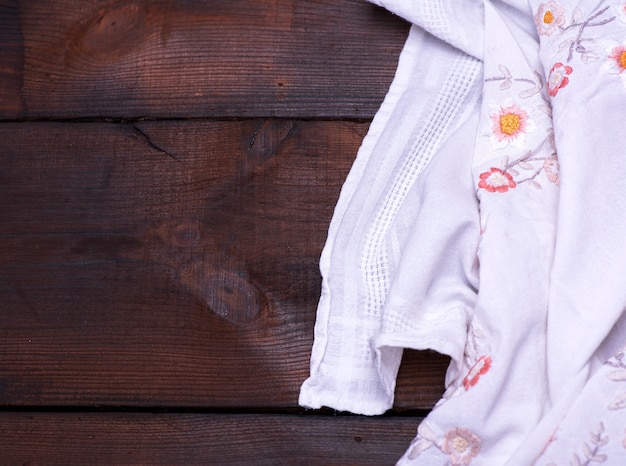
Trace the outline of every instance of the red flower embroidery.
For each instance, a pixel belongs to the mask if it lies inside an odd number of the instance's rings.
[[[518,186],[510,174],[498,168],[493,167],[487,172],[480,174],[480,179],[478,187],[486,190],[489,192],[498,192],[503,193]]]
[[[565,65],[561,63],[555,63],[551,69],[548,75],[548,80],[547,84],[548,90],[549,95],[552,97],[556,96],[559,90],[564,87],[570,82],[568,76],[572,73],[573,69],[571,66]]]
[[[476,385],[481,376],[488,372],[491,367],[491,356],[482,355],[476,362],[469,371],[467,375],[463,381],[463,385],[466,390]]]

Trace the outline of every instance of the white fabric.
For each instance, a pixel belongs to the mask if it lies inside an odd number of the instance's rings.
[[[403,345],[424,348],[431,346],[458,359],[463,358],[466,311],[472,308],[477,284],[475,251],[479,230],[477,204],[472,192],[470,158],[465,156],[465,169],[455,166],[477,126],[469,120],[477,104],[480,62],[414,27],[401,57],[396,80],[375,119],[343,188],[329,231],[329,239],[319,262],[324,279],[315,331],[316,338],[311,360],[312,377],[305,382],[301,397],[301,404],[317,407],[324,405],[366,414],[378,414],[392,406],[395,380]],[[383,310],[384,299],[399,267],[413,269],[416,262],[429,262],[430,273],[424,275],[415,299],[433,302],[432,310],[420,314],[418,323],[409,297],[397,296],[407,303],[401,309]],[[437,271],[442,254],[449,254],[449,267],[458,271],[459,278]],[[441,316],[440,304],[451,293],[458,293],[458,297]],[[453,160],[428,163],[434,154],[443,149]],[[445,213],[436,221],[450,225],[444,231],[436,224],[428,224],[438,213]],[[409,237],[418,248],[410,256],[405,246]],[[444,281],[441,291],[435,285],[427,296],[432,281]],[[439,178],[439,183],[422,173],[424,169]],[[423,217],[428,231],[417,228]],[[450,211],[441,212],[441,205],[450,205]],[[383,340],[390,337],[396,340],[383,346]],[[421,217],[421,207],[432,213]],[[436,239],[437,244],[416,238]],[[380,357],[385,357],[385,364],[376,364]],[[381,339],[379,344],[371,345],[374,338]],[[458,186],[450,190],[448,183],[454,183]],[[457,191],[464,184],[465,193]],[[406,291],[411,294],[413,282]]]
[[[323,281],[311,358],[311,374],[301,387],[300,404],[312,408],[328,407],[369,415],[380,414],[392,407],[395,382],[403,348],[433,349],[451,357],[444,396],[419,428],[415,439],[397,464],[505,465],[626,463],[626,171],[626,3],[613,1],[495,0],[377,0],[373,1],[413,23],[393,83],[364,140],[338,201],[320,263]]]

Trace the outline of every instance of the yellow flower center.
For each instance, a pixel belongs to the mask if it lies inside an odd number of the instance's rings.
[[[547,11],[546,11],[543,18],[543,22],[546,24],[551,24],[554,20],[554,14],[549,10]]]
[[[626,50],[625,50],[623,51],[622,51],[619,57],[619,64],[622,69],[626,69]]]
[[[466,451],[469,446],[469,441],[465,438],[460,436],[456,436],[458,437],[455,437],[452,443],[454,449],[457,451],[462,453],[462,452]]]
[[[512,113],[508,113],[500,116],[500,127],[502,132],[507,135],[512,135],[519,131],[521,126],[521,119],[519,115]]]

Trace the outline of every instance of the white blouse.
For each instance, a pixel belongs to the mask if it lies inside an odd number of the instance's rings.
[[[416,437],[398,464],[436,465],[626,464],[626,137],[626,2],[531,0],[375,0],[379,4],[413,23],[392,85],[365,138],[338,201],[320,263],[323,281],[311,358],[311,372],[300,392],[300,405],[312,408],[327,407],[369,415],[381,414],[393,405],[395,382],[403,348],[430,349],[451,356],[444,396],[420,426]]]

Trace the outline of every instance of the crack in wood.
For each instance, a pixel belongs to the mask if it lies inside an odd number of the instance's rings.
[[[257,127],[254,131],[250,138],[247,151],[249,153],[251,152],[255,144],[257,138],[259,134],[262,130],[265,124],[266,120],[261,120],[260,124]]]
[[[270,120],[264,119],[260,123],[254,130],[249,140],[247,150],[248,155],[251,155],[253,151],[258,152],[254,155],[259,155],[265,158],[277,154],[282,144],[297,133],[297,126],[295,122],[291,120],[287,122],[275,119]],[[259,137],[262,145],[255,151],[255,147],[259,141]]]
[[[139,136],[149,147],[176,160],[177,162],[182,163],[182,160],[180,159],[174,154],[165,150],[155,143],[152,140],[148,134],[147,134],[136,125],[132,125],[133,130],[135,134]]]

